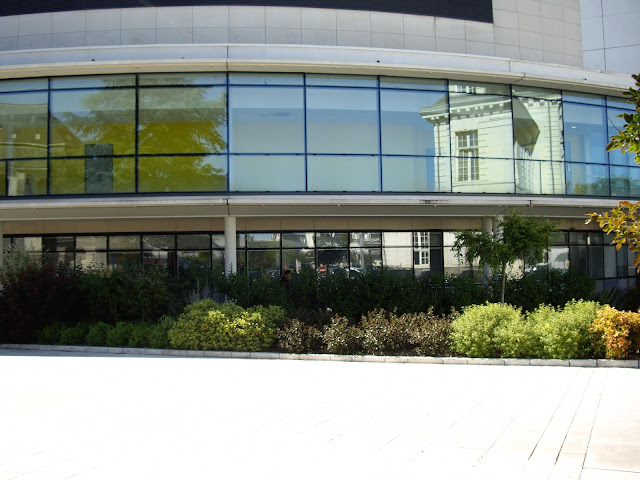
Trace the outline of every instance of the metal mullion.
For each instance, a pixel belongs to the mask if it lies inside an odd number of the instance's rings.
[[[376,87],[377,109],[377,119],[378,127],[377,131],[378,143],[378,155],[379,177],[379,192],[383,191],[382,150],[382,136],[381,99],[380,76],[377,76],[376,79],[377,89]]]
[[[134,193],[136,194],[140,193],[139,190],[139,103],[140,105],[139,96],[140,91],[139,80],[139,75],[135,73],[135,115],[134,122],[135,134],[134,143],[135,141],[134,150],[135,172],[134,171],[135,178],[135,182]]]
[[[513,93],[513,89],[511,84],[509,87],[509,94],[511,117],[512,128],[511,130],[512,134],[511,143],[511,149],[513,161],[512,169],[513,173],[513,194],[517,193],[516,182],[516,164],[515,139],[515,123],[514,112]],[[479,152],[479,144],[478,146],[478,154]],[[478,170],[480,169],[478,164]]]
[[[303,91],[303,121],[304,143],[304,161],[305,183],[305,192],[308,192],[308,142],[307,119],[307,74],[302,75],[303,85],[302,83]],[[314,249],[315,247],[315,232],[314,234]],[[317,264],[317,260],[315,263]]]
[[[225,83],[224,87],[226,92],[226,135],[227,139],[226,158],[227,174],[226,185],[226,189],[227,193],[230,192],[231,176],[230,164],[231,152],[230,146],[231,142],[230,131],[230,102],[229,73],[228,70],[225,74]],[[237,257],[235,261],[237,264]]]
[[[51,173],[51,153],[50,149],[51,141],[51,118],[52,114],[51,109],[51,97],[52,93],[51,86],[51,77],[49,77],[47,83],[48,87],[47,92],[47,146],[46,150],[47,176],[47,184],[46,191],[45,195],[50,195]]]

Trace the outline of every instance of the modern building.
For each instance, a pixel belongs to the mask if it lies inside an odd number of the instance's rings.
[[[627,287],[637,281],[628,250],[615,251],[595,225],[585,225],[586,212],[608,210],[623,199],[640,200],[640,168],[631,156],[604,150],[609,138],[623,124],[618,115],[632,108],[620,94],[634,83],[619,56],[633,51],[615,45],[639,40],[636,24],[612,34],[610,17],[617,11],[632,19],[640,16],[635,0],[444,0],[421,2],[306,0],[160,0],[147,2],[103,0],[64,1],[6,0],[0,6],[0,237],[6,250],[11,244],[44,254],[47,261],[115,266],[126,261],[168,265],[172,270],[209,269],[276,275],[283,269],[311,267],[327,274],[338,269],[354,272],[382,269],[419,275],[425,272],[459,273],[467,269],[450,249],[456,228],[493,228],[495,218],[511,208],[561,222],[547,263],[557,268],[575,268],[594,275],[600,288]],[[592,37],[598,23],[609,33],[602,42]]]

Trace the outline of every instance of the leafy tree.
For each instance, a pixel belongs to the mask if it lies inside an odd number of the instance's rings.
[[[616,208],[602,214],[594,213],[588,213],[589,218],[585,223],[597,222],[602,230],[608,234],[613,234],[612,244],[616,245],[616,250],[620,250],[624,244],[628,244],[630,252],[636,252],[634,264],[640,274],[640,220],[638,216],[640,212],[640,202],[632,203],[628,201],[621,201]],[[628,112],[620,115],[625,121],[624,129],[618,131],[618,135],[614,135],[607,147],[607,151],[621,149],[623,154],[630,153],[635,154],[635,160],[640,166],[640,74],[633,75],[637,88],[631,88],[623,93],[629,102],[636,106],[635,113]]]
[[[518,260],[524,260],[525,264],[539,263],[543,261],[545,252],[549,249],[551,242],[551,233],[556,230],[556,225],[548,220],[523,215],[515,211],[510,211],[498,224],[497,232],[492,233],[476,230],[462,230],[455,233],[456,239],[452,248],[458,257],[462,257],[471,264],[477,259],[491,267],[494,272],[500,271],[501,281],[501,302],[504,303],[506,279],[506,270]]]

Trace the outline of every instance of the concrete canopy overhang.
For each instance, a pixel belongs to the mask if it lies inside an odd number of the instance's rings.
[[[298,216],[343,217],[353,216],[394,217],[479,217],[499,215],[510,209],[516,209],[531,215],[553,218],[586,219],[587,212],[608,210],[617,205],[619,199],[518,196],[506,195],[349,195],[327,194],[323,195],[282,195],[170,196],[87,198],[14,199],[0,202],[0,222],[58,221],[71,220],[162,219],[214,218],[227,216],[246,217]]]
[[[57,48],[0,52],[0,79],[55,76],[109,74],[118,73],[190,72],[292,72],[379,75],[433,78],[513,84],[568,90],[607,95],[619,95],[634,84],[632,76],[581,68],[477,55],[356,47],[297,45],[196,44],[192,45],[151,45]]]

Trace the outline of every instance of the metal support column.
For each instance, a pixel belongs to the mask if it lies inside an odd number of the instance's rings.
[[[236,235],[236,217],[224,217],[224,226],[225,248],[225,275],[229,275],[237,272]]]

